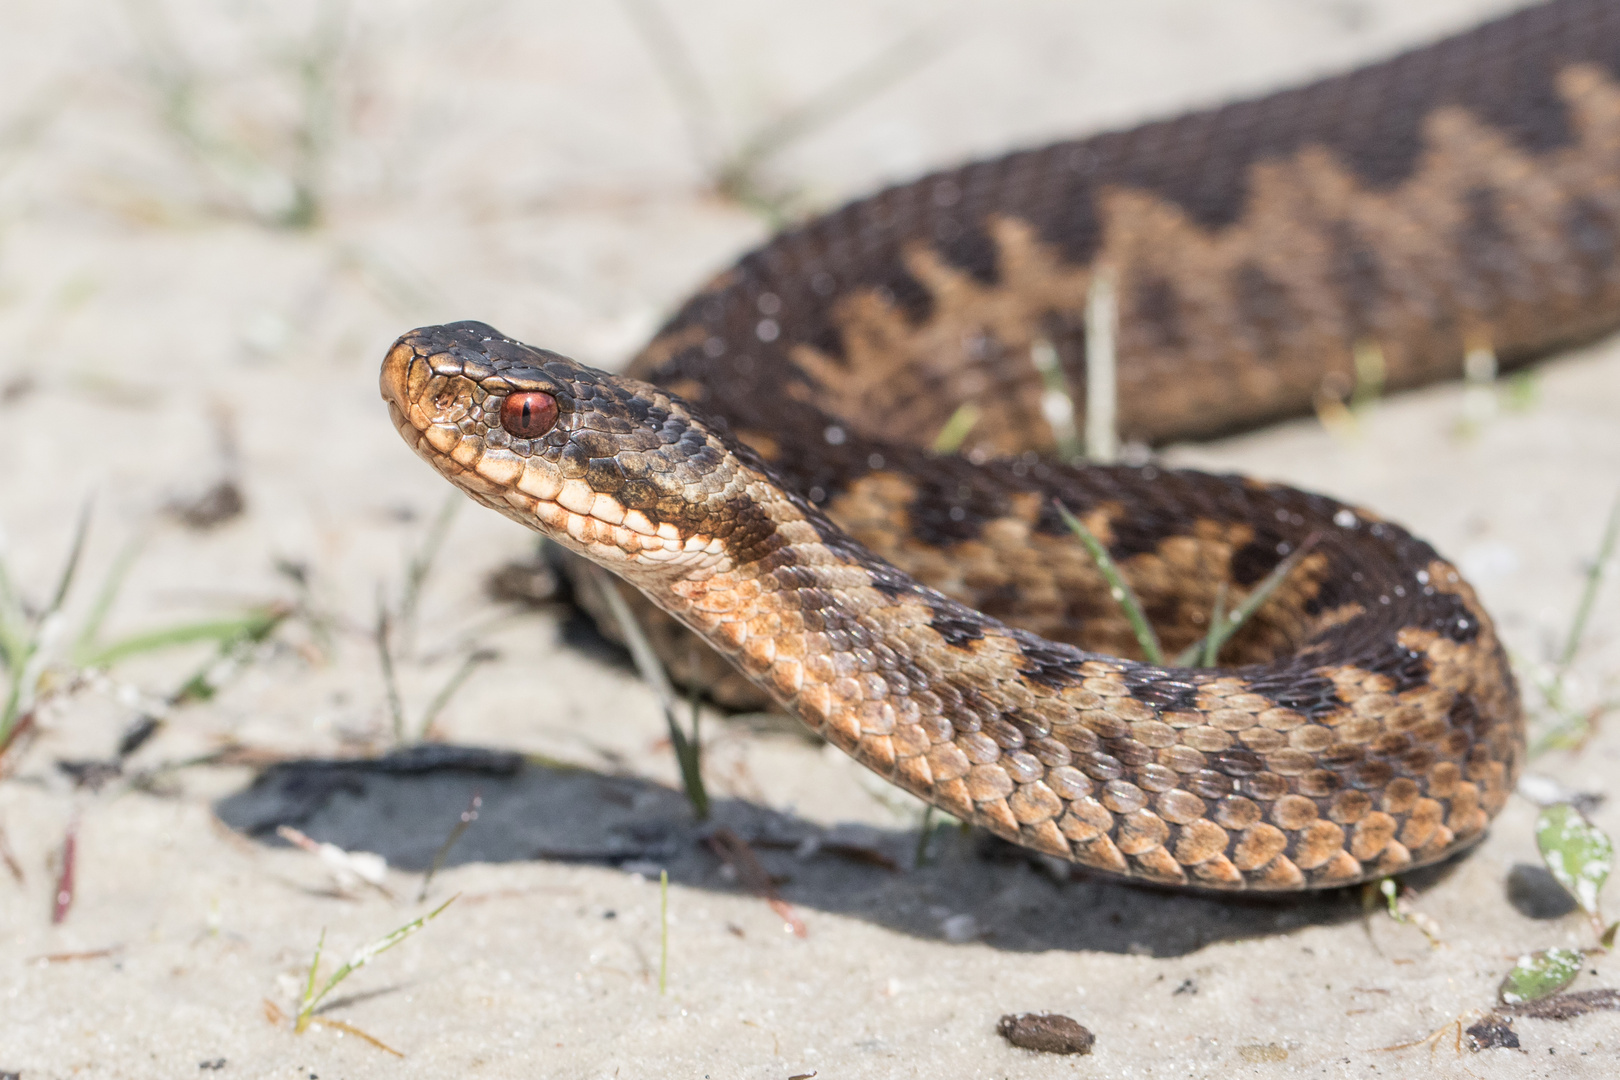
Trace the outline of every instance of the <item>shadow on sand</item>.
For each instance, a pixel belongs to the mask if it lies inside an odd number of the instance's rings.
[[[217,803],[216,812],[227,825],[261,841],[277,844],[276,826],[292,825],[310,836],[348,849],[379,852],[399,870],[425,870],[475,792],[483,799],[478,820],[450,851],[446,864],[539,860],[590,863],[655,874],[662,868],[680,885],[725,892],[742,891],[708,840],[723,826],[748,841],[785,900],[805,908],[852,916],[924,939],[977,940],[1008,951],[1089,950],[1166,957],[1187,954],[1213,942],[1287,932],[1300,927],[1353,920],[1363,912],[1358,889],[1265,899],[1153,889],[1075,870],[1065,881],[1062,868],[982,833],[943,829],[933,838],[929,863],[913,867],[918,832],[846,825],[830,828],[738,799],[716,802],[710,822],[697,823],[681,793],[645,780],[527,763],[520,755],[469,747],[423,745],[374,760],[295,760],[271,766],[248,788]],[[1433,881],[1445,868],[1418,873]]]

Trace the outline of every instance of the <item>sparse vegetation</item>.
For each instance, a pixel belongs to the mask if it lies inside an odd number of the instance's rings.
[[[171,691],[162,696],[135,693],[158,722],[170,709],[210,698],[292,612],[291,605],[272,603],[253,607],[234,617],[186,622],[104,641],[101,631],[139,552],[139,542],[128,544],[111,567],[76,634],[70,629],[65,609],[77,578],[89,531],[90,517],[88,507],[81,515],[61,571],[47,601],[36,607],[17,589],[0,546],[0,664],[7,678],[6,698],[0,713],[0,761],[34,726],[41,710],[92,687],[108,687],[106,673],[119,663],[135,657],[201,643],[215,645],[214,656]]]
[[[324,928],[318,939],[300,1000],[293,1020],[295,1033],[302,1034],[313,1024],[328,1026],[353,1034],[398,1057],[405,1056],[374,1037],[344,1022],[320,1016],[322,1004],[332,992],[350,976],[424,927],[448,908],[458,898],[458,894],[451,897],[428,913],[359,948],[322,983],[319,976],[326,935]]]
[[[624,0],[624,7],[680,109],[694,153],[716,192],[760,213],[775,228],[789,220],[803,201],[803,192],[792,185],[773,184],[764,177],[765,168],[785,150],[837,120],[926,63],[938,51],[934,38],[921,33],[908,36],[803,102],[784,111],[738,140],[725,137],[716,101],[673,20],[657,0]]]
[[[165,131],[186,157],[217,210],[277,228],[306,229],[320,223],[324,212],[329,159],[337,138],[339,110],[339,70],[347,42],[348,5],[340,0],[321,0],[305,35],[268,49],[268,64],[297,104],[284,126],[266,125],[258,118],[221,115],[218,78],[195,62],[174,31],[162,0],[126,0],[126,7],[141,46],[141,69]]]
[[[478,644],[475,638],[458,650],[461,654],[458,664],[423,709],[420,720],[410,725],[396,667],[396,657],[403,655],[420,660],[416,646],[420,599],[448,535],[455,515],[465,498],[454,490],[445,500],[430,525],[423,541],[408,560],[398,599],[390,605],[386,588],[378,584],[373,639],[384,684],[385,698],[394,742],[397,746],[430,738],[435,724],[446,706],[480,666],[499,658],[496,651]]]
[[[1532,717],[1537,721],[1531,745],[1532,756],[1554,749],[1577,749],[1585,743],[1602,717],[1620,708],[1620,697],[1595,703],[1578,701],[1571,691],[1575,663],[1579,656],[1596,600],[1605,580],[1613,571],[1617,544],[1620,540],[1620,494],[1616,494],[1595,556],[1588,565],[1583,588],[1561,647],[1551,664],[1532,664],[1519,657],[1517,665],[1525,675],[1525,681],[1535,688],[1539,701],[1532,709]]]

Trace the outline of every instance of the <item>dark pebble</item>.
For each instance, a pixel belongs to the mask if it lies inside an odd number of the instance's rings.
[[[1511,1026],[1512,1021],[1492,1012],[1465,1030],[1474,1051],[1497,1048],[1507,1048],[1516,1049],[1520,1047],[1519,1038]]]
[[[1071,1018],[1059,1014],[1041,1013],[1027,1013],[1019,1015],[1007,1014],[998,1023],[997,1032],[1014,1046],[1042,1052],[1064,1054],[1090,1054],[1096,1038],[1091,1031]]]
[[[1529,918],[1542,920],[1559,918],[1575,910],[1578,903],[1545,868],[1521,863],[1512,867],[1507,878],[1507,897],[1511,905],[1521,914]]]

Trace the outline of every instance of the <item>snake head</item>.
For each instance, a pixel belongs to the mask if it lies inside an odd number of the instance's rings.
[[[746,488],[759,479],[739,446],[694,415],[682,400],[650,384],[596,370],[556,353],[522,344],[483,323],[469,321],[410,330],[393,345],[382,365],[380,388],[396,427],[417,453],[473,498],[629,578],[702,574],[728,560],[728,545],[769,532]]]

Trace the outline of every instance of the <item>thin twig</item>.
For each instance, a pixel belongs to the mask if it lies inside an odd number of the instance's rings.
[[[25,883],[25,876],[21,865],[11,847],[8,836],[3,824],[0,822],[0,858],[18,885]]]
[[[782,919],[790,932],[801,938],[807,936],[807,927],[791,906],[780,897],[770,876],[748,843],[730,828],[722,826],[714,830],[708,838],[710,848],[735,870],[742,884],[768,903],[774,912]]]
[[[728,148],[721,134],[717,106],[676,25],[657,0],[624,0],[624,6],[677,103],[698,161],[708,173],[716,191],[760,211],[777,223],[783,218],[783,200],[762,193],[756,176],[761,166],[788,147],[819,130],[920,66],[938,50],[938,42],[928,32],[909,35],[864,65],[842,77],[800,105],[789,109]]]
[[[396,744],[403,744],[405,737],[405,721],[403,704],[398,685],[391,647],[391,618],[379,587],[377,599],[377,609],[374,637]]]
[[[656,67],[678,103],[696,157],[707,168],[713,168],[720,157],[717,112],[713,99],[675,25],[661,5],[652,0],[622,0],[626,10],[652,56]]]
[[[475,790],[467,808],[461,814],[444,841],[436,851],[424,878],[418,897],[419,903],[425,900],[431,881],[444,864],[451,849],[477,820],[482,803],[481,793]]]
[[[717,172],[718,190],[746,202],[759,202],[755,174],[759,167],[782,150],[840,117],[924,64],[937,52],[938,43],[927,33],[915,33],[900,40],[859,69],[855,69],[801,105],[791,109],[744,140]]]
[[[309,1025],[333,1029],[352,1035],[389,1054],[402,1059],[406,1056],[401,1052],[360,1028],[341,1020],[318,1016],[310,1018]]]
[[[62,923],[71,909],[76,896],[76,868],[79,819],[76,811],[67,826],[60,852],[60,862],[52,898],[51,921],[53,925]]]

